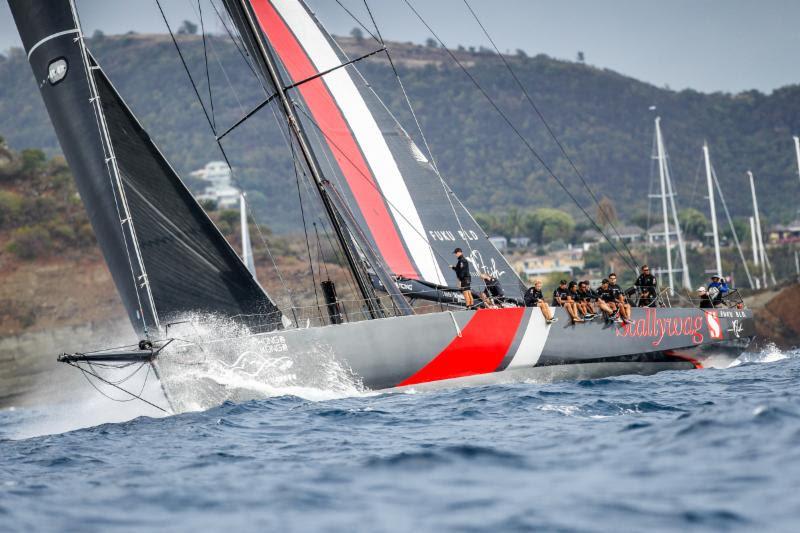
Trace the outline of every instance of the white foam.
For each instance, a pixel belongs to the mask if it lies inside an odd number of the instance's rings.
[[[245,328],[227,321],[208,317],[198,317],[186,326],[180,336],[183,340],[177,345],[164,350],[159,359],[162,380],[177,411],[203,410],[228,400],[237,401],[290,395],[313,401],[321,401],[364,394],[362,382],[335,355],[331,347],[321,344],[305,352],[289,351],[278,331],[273,335],[254,336]]]
[[[745,352],[729,366],[734,367],[744,363],[772,363],[780,361],[800,355],[800,350],[793,350],[786,352],[782,351],[774,343],[770,343],[759,352]]]

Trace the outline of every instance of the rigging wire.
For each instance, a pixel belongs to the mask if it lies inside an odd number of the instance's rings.
[[[409,8],[434,37],[441,46],[471,81],[505,122],[519,138],[535,158],[555,181],[595,228],[605,239],[627,266],[636,272],[636,262],[631,263],[627,257],[623,255],[606,233],[580,203],[574,195],[552,169],[505,113],[471,73],[458,59],[411,3],[411,0],[403,0]]]
[[[464,3],[500,58],[514,80],[525,96],[530,105],[536,113],[550,136],[554,141],[562,154],[578,177],[597,207],[599,212],[603,215],[623,246],[634,264],[638,264],[630,249],[622,238],[609,215],[600,203],[597,197],[559,139],[554,132],[530,94],[515,72],[506,58],[501,52],[493,39],[473,9],[468,0],[463,0]]]
[[[197,0],[197,6],[199,14],[203,47],[204,60],[210,108],[212,120],[214,121],[214,128],[216,131],[216,119],[214,109],[214,104],[211,80],[210,76],[207,47],[207,42],[203,15],[202,11],[201,0]]]
[[[142,388],[138,394],[136,394],[118,385],[107,380],[102,376],[91,370],[87,370],[80,365],[72,362],[67,362],[67,364],[80,370],[84,377],[95,390],[105,397],[113,401],[123,403],[129,402],[137,399],[169,415],[169,411],[142,397],[143,392],[150,374],[151,364],[148,364],[148,370]],[[131,399],[120,399],[111,397],[94,384],[89,377],[89,375],[131,396]]]
[[[736,246],[749,283],[750,283],[751,288],[755,288],[753,280],[739,240],[738,235],[731,216],[721,187],[719,183],[715,168],[710,161],[711,174],[716,190],[720,197],[723,208]]]
[[[155,0],[171,38],[189,80],[192,86],[198,101],[202,109],[213,134],[218,148],[226,163],[231,171],[233,177],[233,168],[226,152],[221,142],[217,137],[217,132],[214,123],[211,119],[202,99],[196,83],[189,69],[181,49],[176,40],[162,6],[160,0]],[[256,227],[263,244],[269,250],[268,244],[264,237],[258,224],[256,222]],[[282,276],[278,273],[286,291],[289,295],[290,301],[292,303],[291,294],[284,282]],[[238,180],[234,177],[234,181],[238,184]],[[273,266],[277,267],[273,260]],[[206,58],[206,67],[207,65],[207,56]],[[220,20],[222,21],[221,15]]]

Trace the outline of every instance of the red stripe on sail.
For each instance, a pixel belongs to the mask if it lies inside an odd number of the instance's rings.
[[[514,339],[525,312],[525,308],[507,308],[505,309],[486,309],[478,310],[461,332],[461,336],[456,338],[440,353],[424,367],[397,385],[402,386],[487,373],[495,371],[503,361]]]
[[[315,121],[324,134],[325,139],[341,170],[355,199],[381,254],[394,274],[417,279],[419,275],[406,251],[372,173],[341,111],[321,77],[300,85],[299,89]],[[294,82],[301,81],[317,74],[317,70],[291,30],[268,0],[251,0],[259,24]]]

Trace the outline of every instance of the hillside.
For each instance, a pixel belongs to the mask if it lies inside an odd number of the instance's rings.
[[[508,59],[595,190],[613,198],[622,217],[628,220],[647,209],[647,190],[651,174],[652,104],[661,114],[681,207],[704,207],[703,183],[699,179],[702,140],[709,141],[716,167],[734,214],[748,215],[750,207],[744,172],[750,167],[758,176],[761,207],[773,223],[795,217],[797,207],[784,196],[798,187],[791,134],[800,131],[800,86],[786,87],[767,95],[756,92],[737,94],[707,94],[658,88],[608,70],[539,56],[514,55]],[[568,199],[442,50],[417,45],[389,43],[398,68],[441,169],[459,196],[472,210],[501,213],[510,208],[560,207],[576,212]],[[218,157],[209,128],[169,39],[159,35],[129,35],[109,37],[97,35],[90,46],[118,88],[178,170],[184,174]],[[225,145],[261,220],[280,232],[296,226],[290,221],[292,199],[284,193],[293,178],[288,153],[272,114],[266,108],[228,138]],[[59,149],[22,50],[10,50],[0,61],[0,128],[12,148],[41,147],[51,155]],[[481,51],[459,50],[457,54],[576,194],[586,201],[577,180],[497,57]],[[258,84],[227,38],[209,38],[211,91],[218,128],[223,129],[260,101]],[[386,58],[379,54],[359,63],[360,69],[409,131],[415,130]],[[179,36],[181,46],[207,105],[209,101],[200,36]],[[362,54],[374,45],[345,38],[339,40],[351,56]]]

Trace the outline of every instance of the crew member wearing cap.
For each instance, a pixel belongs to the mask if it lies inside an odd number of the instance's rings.
[[[724,303],[723,298],[729,291],[729,287],[725,279],[719,275],[715,274],[711,276],[711,282],[708,286],[707,292],[712,301],[715,306]]]
[[[469,267],[469,263],[464,256],[461,248],[455,248],[453,253],[456,255],[457,261],[455,265],[451,265],[451,267],[454,271],[459,282],[459,288],[461,289],[465,299],[465,304],[467,308],[471,308],[473,305],[473,296],[471,290],[471,276]]]
[[[657,292],[656,289],[657,281],[654,275],[651,274],[648,265],[642,265],[640,275],[635,282],[635,286],[639,293],[638,305],[641,307],[648,307],[652,305],[655,300]]]
[[[709,296],[705,286],[700,286],[697,290],[697,294],[700,301],[700,308],[713,308],[714,305]]]
[[[500,282],[496,277],[486,273],[480,273],[480,277],[484,282],[486,288],[479,294],[486,308],[493,308],[497,306],[499,299],[503,298],[504,294],[504,291]]]

